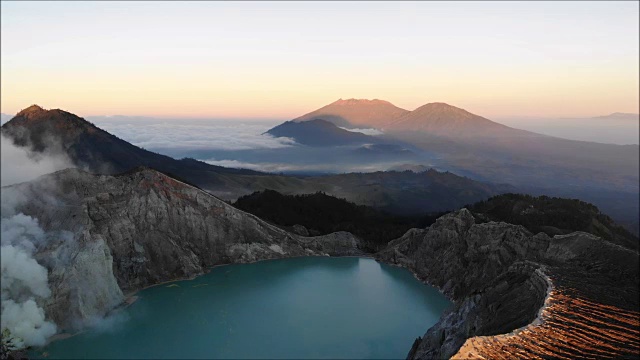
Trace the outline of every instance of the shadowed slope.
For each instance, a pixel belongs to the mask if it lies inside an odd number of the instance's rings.
[[[525,131],[514,129],[492,121],[459,108],[443,103],[429,103],[405,114],[396,120],[384,126],[385,131],[400,132],[423,132],[433,135],[449,137],[466,137],[489,136],[494,137],[510,135],[535,135]]]
[[[315,235],[320,235],[340,231],[347,231],[357,236],[366,242],[373,249],[378,249],[386,244],[391,240],[398,238],[411,228],[425,227],[434,222],[442,213],[432,214],[421,216],[403,216],[393,215],[380,211],[368,206],[359,205],[320,192],[311,194],[295,195],[283,195],[275,191],[267,190],[239,198],[233,205],[241,210],[246,211],[275,224],[288,228],[303,225],[306,229],[302,231]]]
[[[564,235],[576,231],[583,231],[593,234],[613,243],[637,251],[640,245],[638,237],[617,224],[608,216],[604,214],[594,205],[575,199],[568,199],[544,196],[536,197],[520,194],[503,194],[475,204],[467,206],[478,222],[500,221],[523,226],[533,233],[543,232],[551,236],[558,235]]]
[[[37,152],[49,151],[54,152],[62,151],[66,153],[77,166],[101,173],[118,173],[129,170],[138,166],[148,166],[168,173],[172,173],[186,178],[188,172],[206,172],[244,174],[261,174],[257,171],[232,169],[186,160],[177,160],[167,156],[148,151],[133,145],[97,127],[91,123],[71,113],[59,109],[45,110],[35,104],[23,110],[2,126],[2,134],[12,139],[17,146],[28,147]]]
[[[275,137],[286,137],[294,139],[298,143],[311,146],[335,146],[374,143],[380,141],[374,137],[356,132],[349,131],[338,127],[332,123],[323,119],[315,119],[302,122],[288,121],[265,132]]]
[[[77,166],[101,173],[118,173],[144,165],[186,181],[227,200],[235,200],[240,196],[264,189],[271,189],[287,194],[311,193],[319,191],[346,198],[359,204],[370,205],[394,211],[402,210],[418,212],[447,210],[497,194],[512,191],[513,187],[481,183],[448,173],[431,172],[425,176],[418,176],[396,172],[364,174],[350,174],[302,178],[262,173],[254,171],[215,166],[192,159],[178,160],[142,149],[116,137],[73,114],[60,110],[45,110],[35,105],[22,111],[2,127],[2,133],[12,139],[17,145],[31,148],[36,151],[62,152],[68,154]],[[347,132],[321,120],[320,124],[358,138],[371,138],[364,134]],[[419,185],[414,189],[406,186],[407,181]]]

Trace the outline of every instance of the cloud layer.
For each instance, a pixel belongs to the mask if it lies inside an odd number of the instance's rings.
[[[616,144],[623,145],[640,143],[640,116],[637,114],[611,114],[613,115],[589,118],[566,118],[562,119],[546,118],[509,118],[501,119],[498,121],[509,126],[557,137],[574,140]]]
[[[383,132],[377,129],[371,128],[351,128],[339,127],[341,128],[348,131],[355,132],[364,133],[362,134],[373,136],[381,135],[384,133]]]
[[[187,120],[141,119],[122,117],[115,119],[107,117],[88,118],[103,129],[135,145],[150,150],[161,148],[168,149],[194,150],[199,149],[236,150],[285,148],[296,144],[292,139],[284,138],[275,138],[269,135],[261,135],[278,123],[271,122],[230,121],[218,120],[205,121]]]
[[[212,165],[234,168],[248,169],[253,170],[272,173],[303,173],[307,172],[322,173],[364,172],[387,171],[398,164],[394,162],[389,162],[357,165],[351,164],[336,164],[332,163],[316,164],[307,164],[268,163],[266,162],[255,163],[233,160],[222,160],[210,159],[203,161]]]

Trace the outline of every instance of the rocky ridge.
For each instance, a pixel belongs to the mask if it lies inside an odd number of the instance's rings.
[[[639,341],[638,252],[581,231],[552,237],[543,233],[533,234],[521,226],[498,222],[476,223],[470,211],[463,209],[441,217],[427,229],[412,229],[374,256],[379,260],[408,268],[420,279],[441,289],[454,303],[453,308],[445,312],[438,323],[417,339],[408,355],[411,359],[459,358],[557,358],[596,357],[637,358]],[[147,286],[170,280],[193,277],[216,265],[297,256],[328,256],[363,255],[360,239],[344,232],[316,237],[306,237],[287,232],[239,210],[203,191],[147,167],[116,176],[96,175],[71,169],[44,176],[34,181],[3,188],[3,199],[6,191],[23,200],[17,204],[16,210],[37,218],[51,238],[36,250],[36,259],[48,269],[52,295],[43,305],[49,318],[65,329],[79,328],[106,314],[125,300],[125,295]]]
[[[465,209],[442,217],[426,230],[413,230],[376,255],[379,260],[409,268],[421,279],[439,288],[454,301],[454,307],[443,314],[439,322],[415,342],[408,356],[412,359],[457,358],[580,358],[598,356],[638,358],[639,325],[638,280],[638,253],[587,233],[578,232],[550,237],[543,233],[534,235],[521,226],[492,222],[476,224],[473,215]]]
[[[95,175],[76,169],[63,170],[29,182],[3,188],[3,199],[6,191],[14,193],[13,197],[23,199],[16,207],[16,211],[38,219],[41,227],[50,234],[49,239],[36,253],[36,260],[49,269],[49,285],[53,293],[44,306],[47,315],[60,327],[67,329],[77,329],[106,314],[125,300],[125,295],[154,284],[175,279],[188,278],[201,274],[211,267],[220,264],[253,262],[260,260],[299,256],[360,255],[359,240],[349,233],[341,232],[315,237],[305,237],[287,232],[233,207],[200,189],[187,185],[154,170],[141,168],[135,171],[116,176]]]

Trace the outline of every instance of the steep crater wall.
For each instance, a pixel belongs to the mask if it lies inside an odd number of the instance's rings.
[[[493,222],[476,224],[470,211],[464,209],[441,217],[428,229],[412,229],[375,256],[378,260],[408,268],[420,279],[439,288],[454,301],[454,306],[443,315],[438,323],[415,342],[408,354],[409,358],[426,359],[462,356],[497,358],[511,354],[522,354],[524,358],[565,354],[580,356],[606,353],[620,356],[639,355],[632,336],[638,336],[638,253],[585,233],[575,233],[551,238],[544,234],[532,234],[521,226]],[[76,170],[64,170],[31,182],[4,188],[23,200],[17,202],[16,211],[35,217],[47,232],[66,235],[52,238],[38,247],[35,258],[49,270],[49,284],[53,292],[43,305],[48,316],[64,329],[77,329],[106,314],[125,300],[125,296],[142,288],[165,281],[196,276],[216,265],[297,256],[328,256],[363,255],[362,242],[349,233],[337,233],[316,237],[305,237],[290,233],[234,208],[207,193],[148,168],[117,176],[100,176]],[[597,339],[614,337],[619,342],[607,350],[589,345],[586,336],[571,341],[581,343],[580,348],[552,339],[569,339],[573,331],[589,334]],[[611,327],[624,330],[609,334]]]
[[[607,337],[607,331],[614,325],[627,330],[621,342],[608,351],[612,354],[623,357],[639,355],[632,336],[638,336],[638,253],[603,240],[590,234],[578,232],[552,238],[542,233],[534,235],[521,226],[493,222],[476,224],[470,211],[463,210],[443,216],[432,226],[424,230],[415,229],[389,244],[388,248],[375,255],[379,260],[409,268],[422,280],[439,288],[454,301],[454,306],[443,315],[438,323],[416,340],[408,355],[411,359],[426,359],[455,357],[496,358],[567,356],[571,358],[598,355],[601,348],[591,346],[589,337],[570,338],[573,333],[591,334],[595,340]],[[559,293],[576,302],[576,306],[556,305]],[[592,311],[579,305],[588,301],[594,304],[601,319],[595,319]],[[630,315],[634,315],[636,320],[624,322],[616,319]],[[570,322],[577,317],[582,320]],[[562,323],[571,325],[551,325]]]
[[[23,201],[18,203],[15,210],[38,219],[41,226],[49,233],[65,233],[64,237],[53,237],[38,247],[35,255],[37,260],[49,270],[49,285],[52,294],[43,305],[48,317],[63,329],[78,329],[105,315],[124,301],[126,295],[148,286],[167,281],[194,277],[217,265],[298,256],[334,256],[362,254],[360,240],[349,233],[341,232],[315,237],[305,237],[289,233],[235,208],[203,191],[177,181],[154,170],[146,169],[117,176],[94,175],[82,171],[70,169],[42,177],[35,181],[4,188],[3,193],[10,191]]]

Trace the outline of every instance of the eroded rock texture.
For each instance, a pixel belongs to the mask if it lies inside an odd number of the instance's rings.
[[[375,255],[378,260],[408,268],[420,279],[439,288],[454,301],[454,306],[443,314],[439,322],[415,342],[408,355],[411,359],[470,358],[577,358],[592,357],[639,358],[638,252],[613,244],[591,234],[579,232],[553,237],[543,234],[533,234],[521,226],[492,222],[477,224],[469,211],[463,209],[441,217],[428,229],[412,229]],[[44,305],[47,316],[63,328],[79,328],[104,315],[124,301],[126,295],[147,286],[170,280],[193,277],[216,265],[297,256],[325,256],[362,255],[362,242],[349,233],[341,232],[319,237],[307,237],[282,230],[235,208],[203,191],[150,169],[139,170],[116,176],[94,175],[77,170],[64,170],[30,182],[3,188],[3,208],[8,197],[17,211],[37,218],[49,237],[37,248],[36,257],[39,263],[47,267],[52,295]]]
[[[45,176],[35,181],[3,189],[19,199],[16,210],[38,219],[42,227],[52,235],[45,245],[36,254],[38,261],[49,269],[49,280],[52,296],[44,306],[48,317],[64,328],[77,328],[106,313],[123,302],[126,294],[163,281],[193,277],[218,264],[252,262],[260,260],[309,255],[360,255],[360,241],[349,233],[342,232],[316,237],[306,237],[289,233],[235,208],[203,191],[175,180],[154,170],[144,169],[116,176],[93,175],[79,170],[69,169]]]
[[[638,326],[638,253],[589,234],[577,232],[569,235],[550,237],[542,233],[535,235],[520,226],[493,222],[476,224],[471,213],[464,209],[444,216],[426,230],[413,230],[401,238],[390,243],[388,248],[377,254],[379,260],[407,267],[423,280],[440,288],[455,302],[455,306],[444,314],[438,323],[415,342],[407,357],[414,359],[454,358],[522,358],[639,357]]]

